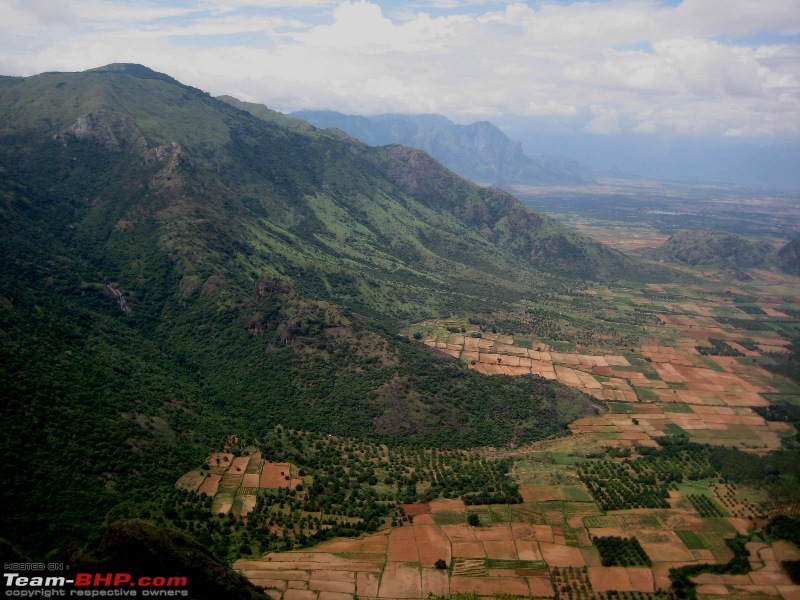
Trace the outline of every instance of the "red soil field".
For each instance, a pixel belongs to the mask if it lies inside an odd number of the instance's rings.
[[[260,474],[245,474],[241,485],[245,488],[256,488],[260,487]]]
[[[356,578],[356,586],[360,596],[369,597],[377,596],[379,587],[379,578],[377,574],[362,572],[358,572]]]
[[[519,558],[513,541],[484,541],[483,543],[486,554],[488,558],[517,560]]]
[[[351,571],[317,570],[311,572],[309,584],[309,588],[313,590],[324,591],[343,592],[353,594],[355,590],[355,573]]]
[[[481,542],[473,541],[452,541],[452,552],[453,556],[464,558],[485,558],[485,551]]]
[[[418,567],[412,566],[397,562],[389,562],[386,566],[380,581],[379,596],[387,598],[422,598],[421,576]]]
[[[442,525],[441,528],[450,540],[454,542],[459,541],[473,541],[477,540],[475,533],[475,528],[469,526],[465,524],[459,524],[455,525]]]
[[[511,527],[513,538],[518,541],[521,540],[535,540],[535,535],[532,526],[525,523],[511,522]]]
[[[534,597],[551,597],[555,595],[550,579],[545,577],[527,577],[527,581],[530,588],[530,594]]]
[[[552,543],[554,538],[553,537],[553,532],[552,527],[545,525],[532,525],[535,535],[536,539],[541,542],[547,542]]]
[[[540,542],[540,548],[545,561],[551,566],[566,566],[583,567],[585,564],[580,548],[561,545],[543,542]]]
[[[428,568],[422,568],[422,593],[424,598],[430,593],[437,595],[445,596],[449,596],[449,580],[447,571],[438,569]]]
[[[627,573],[630,580],[633,591],[644,592],[654,592],[654,579],[652,571],[648,568],[626,567]]]
[[[291,480],[285,478],[290,475],[290,467],[289,463],[279,463],[265,462],[261,474],[259,487],[268,489],[285,488],[289,488]]]
[[[476,527],[475,532],[476,538],[480,540],[490,540],[507,541],[512,539],[511,529],[509,523],[505,523],[501,524],[494,524],[487,526]]]
[[[438,526],[434,524],[430,525],[420,525],[414,524],[413,527],[420,562],[423,567],[433,567],[437,560],[442,559],[449,564],[451,560],[451,550],[449,541]]]
[[[432,513],[445,512],[465,512],[465,506],[463,500],[459,499],[446,499],[433,501],[428,504]]]
[[[413,504],[401,504],[401,506],[407,515],[418,515],[430,513],[431,511],[430,507],[428,503],[415,503]]]
[[[544,560],[538,545],[535,541],[517,540],[516,544],[518,555],[520,560]]]
[[[625,567],[588,567],[588,575],[595,592],[603,592],[611,590],[626,591],[632,591],[632,585]]]
[[[244,474],[250,459],[249,455],[242,457],[237,457],[233,459],[228,470],[231,474]]]
[[[530,596],[530,591],[526,579],[521,577],[478,577],[452,576],[450,583],[450,593],[468,593],[474,590],[480,595],[490,595],[504,593],[522,596]]]
[[[393,530],[389,536],[388,555],[388,560],[396,562],[419,562],[419,557],[412,527],[402,527]]]
[[[203,482],[199,487],[197,491],[198,495],[206,494],[208,496],[213,497],[217,492],[222,476],[218,474],[210,474]]]

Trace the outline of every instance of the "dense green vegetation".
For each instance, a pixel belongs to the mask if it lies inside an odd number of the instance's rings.
[[[780,515],[770,519],[764,530],[769,536],[781,539],[785,539],[791,541],[800,547],[800,520],[784,515]]]
[[[756,455],[733,448],[717,447],[709,449],[709,461],[725,480],[740,483],[746,483],[769,490],[772,501],[779,503],[796,501],[800,496],[800,460],[798,460],[799,451],[796,446],[783,448],[762,456]]]
[[[0,494],[7,507],[26,497],[27,511],[13,511],[0,527],[0,535],[35,556],[98,531],[107,515],[137,513],[125,507],[145,500],[140,492],[171,484],[177,474],[199,463],[206,449],[233,430],[257,438],[277,425],[411,445],[451,448],[518,443],[562,433],[567,422],[597,410],[588,396],[540,378],[485,377],[397,335],[400,327],[423,318],[487,313],[549,290],[569,290],[579,285],[571,279],[672,278],[664,268],[653,270],[530,211],[503,191],[482,189],[461,180],[422,153],[398,147],[370,149],[343,136],[262,120],[142,66],[115,65],[89,72],[0,79],[0,244],[5,262],[0,278],[0,456],[11,468]],[[508,497],[509,490],[479,491],[472,501]]]
[[[173,590],[177,595],[187,590],[191,597],[200,600],[216,600],[223,598],[234,600],[258,600],[264,598],[263,590],[253,585],[243,576],[211,557],[205,549],[190,537],[178,531],[156,527],[135,519],[111,523],[86,549],[66,551],[59,559],[71,565],[75,571],[103,573],[132,573],[133,577],[146,576],[173,576],[177,573],[186,578],[186,587],[180,586]]]
[[[136,497],[113,508],[109,519],[142,518],[153,524],[183,531],[192,536],[221,560],[230,561],[243,557],[307,546],[335,537],[357,536],[389,525],[396,526],[411,520],[400,504],[430,501],[437,498],[463,498],[466,503],[515,503],[523,501],[509,472],[511,464],[508,459],[488,461],[476,453],[467,451],[387,446],[366,442],[362,439],[317,434],[278,427],[262,436],[242,439],[227,451],[246,457],[258,451],[270,462],[290,463],[303,481],[299,488],[249,489],[242,491],[257,497],[255,507],[245,519],[230,513],[218,514],[214,511],[212,499],[190,490],[166,488],[148,498]],[[234,503],[242,501],[239,494],[229,496]],[[217,465],[205,463],[204,470],[212,469]]]
[[[697,598],[696,584],[690,578],[702,573],[725,574],[747,574],[751,569],[749,558],[749,553],[745,545],[749,541],[749,537],[737,534],[732,538],[726,538],[725,543],[735,555],[726,564],[696,564],[670,569],[669,576],[672,583],[672,589],[678,599],[687,599],[692,600]]]
[[[730,346],[726,341],[718,338],[709,338],[708,341],[711,346],[699,345],[694,348],[702,355],[725,356],[739,357],[744,355],[739,351]]]
[[[686,497],[694,509],[699,513],[702,518],[723,516],[723,512],[717,504],[707,496],[696,494],[688,494]]]
[[[793,338],[791,345],[787,347],[787,352],[777,353],[773,353],[769,355],[772,359],[772,362],[765,363],[764,367],[772,372],[792,379],[795,383],[800,383],[800,340],[795,336],[789,336]]]
[[[708,459],[706,447],[686,441],[683,437],[665,437],[658,440],[662,448],[655,449],[646,447],[638,448],[642,456],[620,460],[606,459],[597,459],[585,462],[578,467],[578,473],[592,496],[604,510],[618,510],[634,508],[668,508],[669,491],[677,488],[677,484],[687,480],[692,481],[714,476],[715,472]]]
[[[603,566],[645,566],[650,567],[653,563],[644,550],[636,537],[626,538],[618,536],[592,536],[592,544],[598,549]]]
[[[664,244],[653,252],[653,256],[672,261],[692,265],[725,264],[740,268],[760,267],[775,261],[777,257],[773,247],[766,242],[752,242],[738,235],[710,229],[676,231]]]

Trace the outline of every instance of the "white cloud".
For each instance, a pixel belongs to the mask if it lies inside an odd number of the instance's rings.
[[[706,36],[724,35],[729,36],[745,36],[765,31],[771,31],[787,34],[800,34],[800,13],[796,0],[685,0],[676,9],[667,13],[664,18],[670,26],[677,28],[687,28],[697,35]]]
[[[648,134],[668,130],[723,136],[800,135],[800,46],[779,34],[800,32],[800,14],[794,0],[686,0],[678,7],[629,0],[593,1],[564,5],[545,2],[535,8],[523,3],[441,0],[434,3],[392,3],[386,8],[374,1],[205,0],[189,6],[139,0],[66,0],[60,3],[0,3],[0,67],[15,75],[47,70],[78,70],[118,61],[141,62],[215,94],[231,93],[281,109],[331,108],[353,113],[404,112],[440,112],[458,120],[512,114],[567,118],[592,133],[607,135],[629,130]],[[734,41],[737,37],[759,33],[760,45]]]
[[[584,132],[599,135],[611,135],[621,133],[619,113],[616,109],[598,106],[591,106],[591,113],[596,115],[584,128]]]
[[[28,12],[32,15],[40,22],[46,24],[54,24],[67,25],[74,24],[77,20],[77,16],[68,3],[56,2],[52,2],[48,0],[28,0],[24,2],[13,2],[20,9]]]

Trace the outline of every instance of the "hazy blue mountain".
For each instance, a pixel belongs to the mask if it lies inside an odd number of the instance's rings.
[[[660,133],[651,135],[628,133],[605,135],[596,135],[573,130],[573,124],[557,128],[538,118],[510,117],[493,117],[495,123],[521,142],[525,153],[532,156],[542,153],[555,154],[577,161],[595,173],[613,175],[622,173],[645,178],[692,183],[716,183],[796,190],[800,190],[800,141],[713,137]]]
[[[589,170],[576,162],[565,158],[544,155],[531,158],[525,155],[519,142],[510,139],[491,122],[483,121],[460,126],[440,115],[413,115],[389,114],[370,117],[348,115],[331,111],[299,111],[290,115],[322,128],[336,128],[371,145],[401,144],[423,150],[463,177],[482,184],[522,184],[569,185],[591,182]]]

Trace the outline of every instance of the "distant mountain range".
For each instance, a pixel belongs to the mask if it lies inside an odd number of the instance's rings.
[[[588,169],[576,162],[565,158],[550,156],[529,157],[525,155],[519,142],[510,139],[498,128],[490,122],[482,121],[466,125],[459,125],[440,115],[414,115],[388,114],[369,117],[348,115],[332,111],[299,111],[289,115],[321,128],[337,128],[358,139],[375,146],[399,144],[420,149],[431,155],[454,172],[477,183],[499,186],[506,184],[553,185],[571,185],[592,182],[592,176]]]

